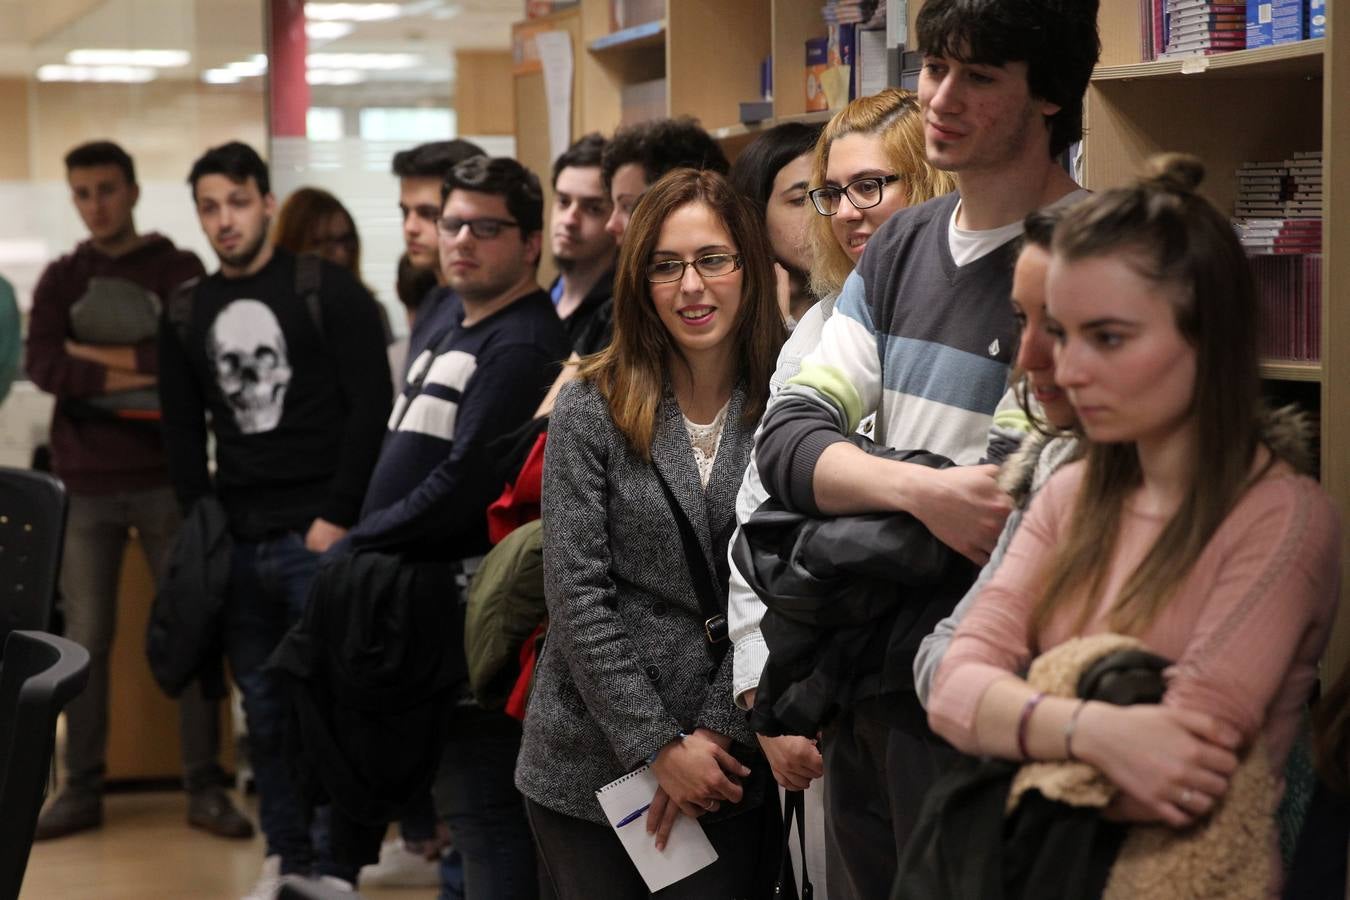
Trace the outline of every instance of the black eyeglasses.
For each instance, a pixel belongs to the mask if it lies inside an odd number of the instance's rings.
[[[438,219],[436,223],[438,231],[442,237],[451,238],[458,236],[464,227],[468,226],[473,237],[484,240],[496,238],[504,228],[513,227],[519,227],[519,223],[509,220],[487,217],[471,219],[465,219],[447,216]]]
[[[703,277],[719,277],[728,275],[741,267],[741,257],[736,254],[709,254],[688,262],[678,259],[659,260],[648,264],[646,268],[647,280],[652,283],[666,283],[682,280],[686,267],[691,266]]]
[[[814,206],[820,215],[833,216],[838,212],[841,197],[845,195],[856,209],[866,209],[880,204],[883,198],[883,186],[901,179],[899,175],[892,174],[883,176],[870,176],[857,179],[840,188],[832,187],[823,187],[814,189],[808,192]]]

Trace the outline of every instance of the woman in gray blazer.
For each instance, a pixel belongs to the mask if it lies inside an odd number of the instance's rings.
[[[545,586],[551,624],[528,708],[515,780],[526,801],[545,872],[559,900],[647,897],[648,892],[595,797],[595,790],[648,763],[659,787],[640,823],[660,849],[678,815],[699,818],[719,857],[715,863],[659,892],[661,898],[756,897],[768,892],[762,861],[767,807],[761,802],[770,774],[730,693],[732,661],[725,629],[726,542],[734,523],[734,500],[768,394],[768,381],[784,332],[776,307],[772,259],[762,223],[717,173],[680,168],[650,187],[633,214],[620,255],[615,287],[613,342],[608,349],[582,362],[578,380],[565,388],[553,413],[544,466],[543,518]]]

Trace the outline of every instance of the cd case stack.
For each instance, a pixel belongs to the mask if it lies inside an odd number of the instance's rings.
[[[1244,162],[1237,172],[1238,186],[1234,215],[1239,219],[1257,218],[1321,219],[1322,214],[1322,151],[1296,153],[1289,159],[1270,162]]]
[[[1237,172],[1236,226],[1241,242],[1249,256],[1261,306],[1260,351],[1265,358],[1312,362],[1320,359],[1320,329],[1322,265],[1322,155],[1320,151],[1298,152],[1283,161],[1243,163]]]
[[[1205,0],[1162,0],[1165,4],[1162,58],[1223,53],[1246,48],[1246,2],[1209,2]]]

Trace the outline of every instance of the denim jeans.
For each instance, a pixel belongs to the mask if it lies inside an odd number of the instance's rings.
[[[454,848],[461,858],[464,896],[468,900],[536,900],[538,894],[535,850],[522,797],[514,785],[514,771],[521,740],[520,724],[503,713],[464,707],[456,714],[444,747],[433,792],[438,813],[448,824]]]
[[[108,729],[109,661],[117,620],[117,596],[122,563],[131,528],[135,528],[152,573],[157,577],[180,521],[176,501],[170,487],[101,495],[70,494],[60,580],[67,637],[89,650],[90,661],[88,686],[66,707],[67,731],[65,754],[68,791],[96,796],[102,794]],[[219,763],[218,702],[202,698],[200,682],[189,685],[180,698],[180,737],[185,786],[192,792],[223,781]]]
[[[225,644],[233,676],[241,691],[249,737],[249,755],[259,796],[259,821],[266,840],[267,854],[281,856],[283,874],[309,874],[316,854],[310,831],[311,811],[302,804],[295,791],[283,755],[283,736],[291,705],[284,680],[264,665],[289,628],[300,619],[311,583],[317,570],[318,556],[305,548],[301,535],[290,533],[261,542],[236,542],[232,561],[230,595],[225,618]]]

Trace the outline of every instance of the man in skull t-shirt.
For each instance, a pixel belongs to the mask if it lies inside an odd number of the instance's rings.
[[[189,179],[199,220],[221,263],[220,270],[196,284],[189,301],[170,300],[160,326],[161,406],[170,474],[183,509],[213,493],[225,507],[234,543],[222,632],[232,674],[242,693],[267,858],[252,897],[274,897],[281,874],[309,875],[327,838],[311,839],[311,812],[296,793],[281,752],[288,707],[283,683],[264,664],[286,632],[300,618],[320,555],[342,537],[357,518],[391,406],[390,376],[377,307],[370,295],[346,270],[319,262],[316,279],[298,276],[297,266],[315,263],[274,248],[267,236],[274,207],[266,165],[251,147],[235,142],[211,149],[195,164]],[[208,473],[207,420],[215,438],[216,475]]]
[[[201,456],[205,434],[200,411],[209,411],[216,444],[215,492],[226,508],[235,538],[261,539],[287,531],[305,534],[316,517],[344,528],[355,522],[389,411],[389,390],[378,404],[371,395],[389,383],[386,357],[377,334],[379,323],[373,299],[347,271],[325,264],[321,269],[317,318],[297,289],[296,256],[275,248],[269,261],[255,274],[234,279],[217,272],[197,284],[186,323],[186,353],[176,327],[166,328],[164,354],[190,367],[193,376],[166,390],[166,426],[179,431],[177,409],[187,412],[185,427],[196,425],[198,439],[171,441],[173,469],[186,477],[176,483],[186,504],[212,490]]]

